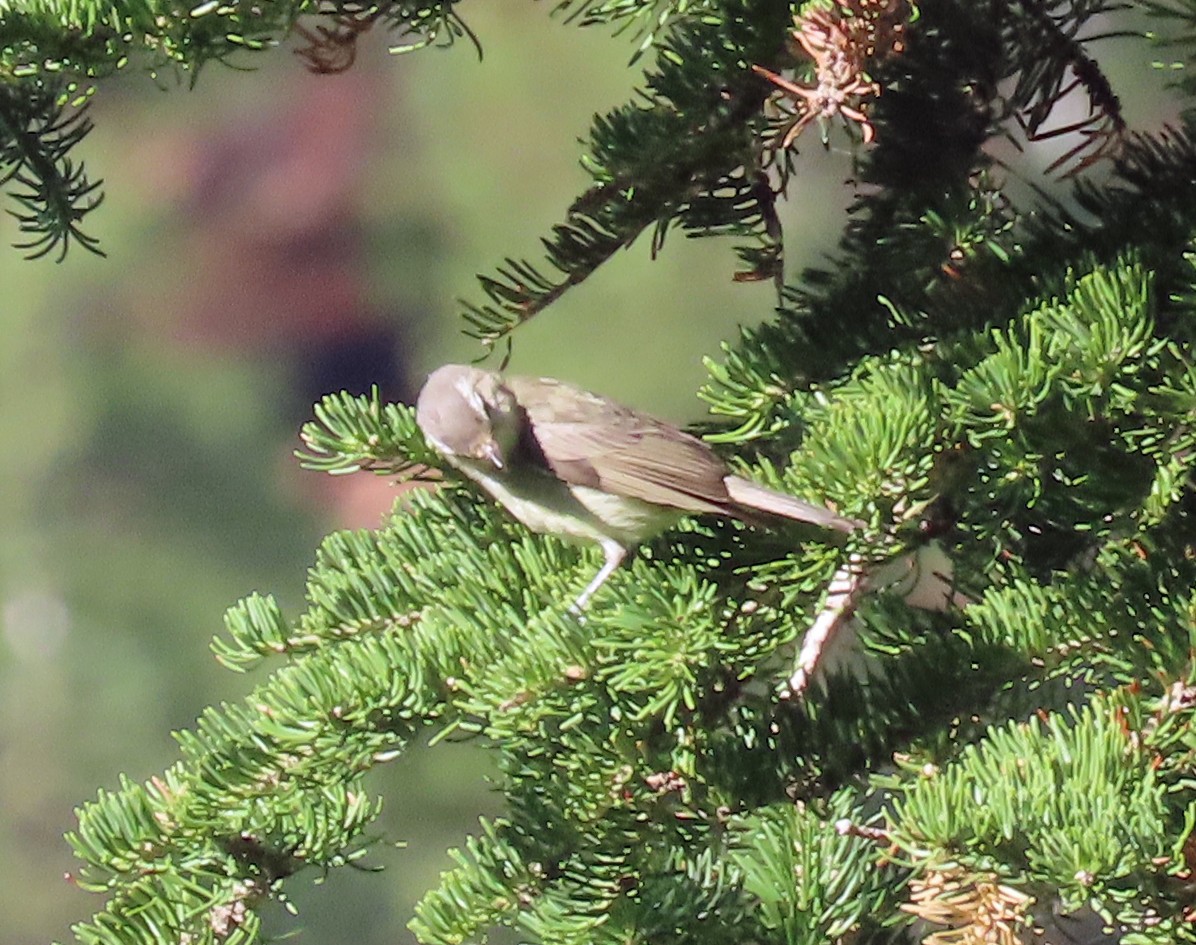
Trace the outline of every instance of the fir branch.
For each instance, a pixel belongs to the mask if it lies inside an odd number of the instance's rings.
[[[859,836],[838,831],[831,825],[843,819],[866,820],[853,806],[853,792],[843,790],[815,811],[800,803],[769,806],[735,819],[730,826],[731,846],[729,860],[742,874],[742,885],[760,901],[752,920],[763,928],[759,937],[790,943],[835,940],[854,930],[871,925],[901,893],[904,879],[896,869],[878,869],[875,846]]]
[[[668,228],[677,223],[696,233],[725,232],[766,237],[772,208],[761,203],[755,172],[756,159],[752,130],[766,93],[766,84],[748,70],[749,64],[770,55],[781,40],[785,5],[762,0],[740,0],[725,5],[716,16],[680,21],[658,42],[657,69],[646,76],[645,105],[629,105],[595,120],[586,166],[598,182],[570,206],[565,219],[544,242],[550,273],[527,261],[508,259],[495,276],[479,277],[490,304],[466,304],[467,333],[490,346],[548,306],[648,228],[655,227],[653,247],[658,249]]]
[[[379,4],[339,0],[319,0],[311,12],[315,19],[313,23],[294,22],[292,30],[308,43],[294,51],[310,71],[320,74],[333,74],[346,71],[355,64],[358,38],[380,23],[388,30],[399,35],[400,40],[389,47],[393,54],[434,46],[447,48],[464,35],[472,43],[480,59],[483,53],[480,41],[454,9],[459,0],[442,0],[438,3],[424,4],[399,3]]]
[[[468,39],[480,59],[482,55],[482,47],[479,39],[455,9],[461,0],[399,0],[382,6],[382,20],[390,31],[408,37],[390,47],[391,53],[403,53],[430,47],[448,48],[462,37]],[[339,12],[366,4],[336,0],[332,5]]]
[[[402,404],[381,404],[376,388],[369,396],[356,396],[344,393],[326,395],[314,408],[316,420],[304,424],[299,434],[305,448],[295,453],[304,467],[338,475],[369,469],[381,475],[405,475],[441,465],[440,457],[426,442],[415,421],[414,410]]]
[[[566,23],[576,22],[582,26],[648,19],[662,26],[671,17],[693,12],[700,13],[713,5],[706,0],[619,0],[558,0],[553,12],[561,15]],[[619,29],[628,28],[623,22]]]
[[[0,36],[1,64],[8,68],[14,61],[34,64],[38,73],[56,73],[99,78],[125,66],[133,56],[147,56],[151,72],[171,66],[196,74],[209,61],[225,61],[242,52],[263,50],[275,45],[308,5],[308,0],[294,0],[265,7],[242,0],[225,3],[199,3],[180,16],[181,11],[167,3],[78,4],[56,0],[24,0],[5,19]]]
[[[70,84],[60,79],[26,81],[21,87],[0,82],[0,187],[14,182],[21,188],[10,195],[21,209],[9,212],[17,219],[20,233],[27,238],[15,245],[31,258],[43,257],[57,249],[60,262],[73,242],[101,256],[97,241],[82,231],[80,221],[100,204],[102,197],[98,192],[102,182],[89,180],[83,164],[75,164],[68,155],[93,128],[84,103],[68,103]]]
[[[782,691],[782,698],[802,697],[820,665],[835,636],[843,630],[845,624],[853,617],[864,587],[864,575],[858,555],[837,571],[827,588],[826,601],[817,619],[806,632],[798,657],[796,668]]]
[[[196,82],[203,66],[212,61],[231,63],[241,54],[272,49],[294,29],[309,39],[309,47],[298,51],[310,67],[330,71],[351,66],[356,34],[377,20],[399,36],[394,53],[452,42],[465,35],[477,46],[477,40],[454,10],[457,0],[395,1],[383,4],[303,0],[264,4],[242,0],[199,2],[186,11],[164,2],[77,3],[66,0],[26,0],[8,4],[0,21],[0,184],[17,184],[10,197],[21,207],[14,213],[24,240],[16,245],[36,258],[57,250],[60,261],[74,242],[99,255],[98,241],[81,230],[81,220],[101,203],[100,182],[88,179],[82,162],[70,157],[92,126],[80,106],[94,90],[92,82],[110,75],[135,61],[157,79],[163,71]],[[314,34],[297,21],[310,13],[333,25],[314,27]]]
[[[992,729],[984,742],[965,750],[953,764],[909,786],[893,807],[889,838],[913,862],[931,866],[952,861],[991,870],[1015,885],[1043,884],[1061,894],[1063,911],[1074,911],[1095,897],[1114,903],[1125,896],[1125,879],[1154,860],[1166,862],[1170,852],[1168,813],[1161,785],[1151,772],[1151,756],[1130,740],[1113,705],[1101,699],[1072,718],[1057,716]],[[1134,810],[1133,819],[1120,818],[1116,812]],[[1107,830],[1092,831],[1092,823],[1105,823]],[[1022,762],[1031,756],[1040,762],[1030,766]],[[1134,895],[1143,895],[1142,886],[1134,884]]]
[[[502,834],[509,831],[510,825],[503,822],[495,824],[482,821],[482,835],[468,838],[464,848],[449,851],[455,867],[441,876],[440,885],[423,897],[410,924],[411,931],[426,945],[455,945],[460,942],[481,940],[486,930],[516,911],[543,880],[543,867],[525,864],[514,846],[502,838]]]
[[[710,0],[558,0],[553,13],[560,14],[565,22],[587,27],[596,25],[615,24],[615,36],[629,30],[641,42],[633,60],[653,45],[659,35],[667,29],[673,19],[686,16],[699,16],[713,12],[718,5]]]
[[[1067,167],[1067,175],[1075,175],[1103,157],[1115,153],[1128,131],[1119,100],[1097,62],[1083,49],[1087,41],[1078,37],[1083,26],[1092,18],[1111,11],[1125,8],[1124,4],[1102,0],[1019,0],[1009,8],[1007,27],[1015,33],[1015,43],[1026,66],[1019,65],[1016,85],[1009,98],[1016,117],[1031,142],[1072,134],[1080,134],[1081,141],[1054,161],[1047,172]],[[1082,88],[1089,100],[1088,114],[1078,122],[1047,130],[1045,126],[1053,109],[1076,88]]]

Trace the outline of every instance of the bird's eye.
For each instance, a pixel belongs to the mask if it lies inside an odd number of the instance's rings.
[[[495,393],[493,401],[487,404],[487,412],[490,417],[505,415],[509,414],[514,410],[515,404],[514,398],[510,391],[504,388],[499,388]]]

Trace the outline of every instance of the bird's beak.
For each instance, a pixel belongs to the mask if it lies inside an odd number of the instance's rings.
[[[481,451],[482,457],[489,461],[496,469],[500,470],[504,469],[505,465],[504,459],[501,451],[497,443],[493,439],[489,439],[484,442]]]

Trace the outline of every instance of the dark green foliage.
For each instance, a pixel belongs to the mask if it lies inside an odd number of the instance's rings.
[[[763,531],[728,522],[692,520],[639,550],[578,619],[566,607],[598,567],[599,553],[528,533],[456,480],[410,490],[385,529],[330,535],[309,572],[306,611],[291,617],[265,595],[234,605],[216,652],[233,669],[271,668],[245,702],[213,708],[178,739],[183,757],[164,777],[100,796],[80,812],[81,883],[109,894],[107,910],[76,931],[82,942],[253,941],[259,907],[293,878],[357,860],[376,809],[361,779],[420,737],[472,737],[495,754],[505,812],[467,839],[411,924],[422,942],[481,942],[499,924],[534,942],[905,942],[939,928],[1013,935],[1033,923],[1090,918],[1124,943],[1192,942],[1196,581],[1196,376],[1191,353],[1196,317],[1196,162],[1190,125],[1130,135],[1089,36],[1105,2],[924,0],[903,20],[898,53],[865,64],[882,91],[867,117],[876,143],[858,152],[859,198],[833,264],[784,285],[775,317],[726,350],[703,394],[725,425],[711,435],[745,474],[868,522],[848,540],[799,526]],[[512,260],[482,283],[490,302],[467,310],[468,330],[490,343],[538,312],[643,232],[735,235],[759,277],[778,277],[781,241],[771,204],[797,167],[777,146],[767,100],[779,92],[753,65],[813,83],[818,71],[790,47],[793,19],[843,6],[740,0],[559,3],[563,20],[634,33],[655,56],[638,99],[594,121],[586,164],[595,179],[545,242],[547,264]],[[407,407],[339,394],[325,399],[304,432],[306,463],[327,471],[422,475],[437,462]],[[1070,202],[1015,203],[984,147],[997,136],[1049,135],[1055,107],[1071,85],[1092,111],[1062,169],[1079,176]],[[853,558],[868,578],[853,606],[854,647],[801,697],[783,696],[797,648],[828,615],[827,587]],[[233,28],[250,10],[232,4],[190,32],[172,21],[163,61],[195,42],[188,67],[225,55],[234,34],[264,44],[305,7]],[[450,4],[320,7],[340,27],[373,18],[436,42],[467,34]],[[97,75],[103,58],[60,12],[56,40]],[[1192,4],[1146,3],[1145,9],[1190,31],[1174,39],[1190,57]],[[1084,177],[1099,156],[1116,155],[1111,180]]]
[[[99,182],[89,180],[82,163],[75,164],[68,154],[92,129],[82,103],[66,103],[74,90],[68,83],[54,77],[28,79],[20,89],[0,82],[0,184],[15,185],[10,195],[20,209],[12,211],[26,240],[16,245],[33,257],[43,256],[58,248],[60,261],[72,240],[97,253],[98,243],[79,228],[82,218],[100,203]]]

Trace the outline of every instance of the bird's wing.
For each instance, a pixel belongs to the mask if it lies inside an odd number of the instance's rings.
[[[506,382],[528,419],[526,449],[564,481],[691,512],[728,513],[734,504],[723,481],[729,469],[706,444],[672,426],[602,398],[552,380],[511,377]],[[551,387],[563,388],[568,397],[551,397]]]

